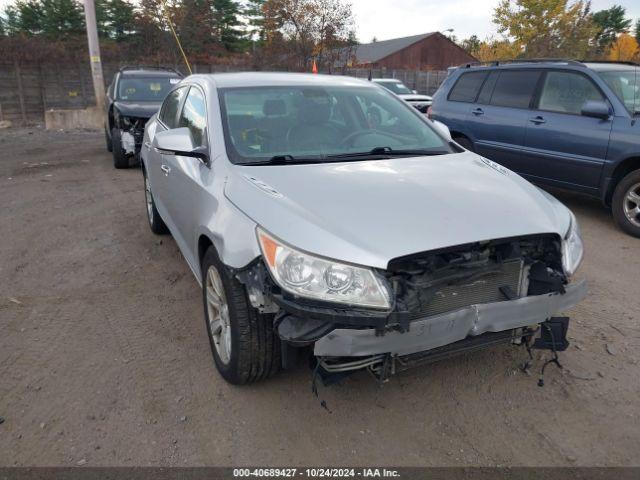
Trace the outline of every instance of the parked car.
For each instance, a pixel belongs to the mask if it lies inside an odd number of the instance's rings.
[[[115,74],[106,94],[104,126],[107,150],[112,152],[115,168],[126,168],[139,162],[139,156],[145,124],[152,115],[157,112],[168,91],[183,78],[180,73],[172,69],[149,67],[123,67]]]
[[[375,78],[371,81],[378,84],[394,93],[421,112],[426,114],[429,107],[432,103],[432,96],[418,94],[416,90],[411,90],[400,81],[401,80],[386,78]]]
[[[432,118],[445,123],[459,144],[499,163],[536,183],[582,192],[599,198],[609,207],[618,225],[629,234],[640,237],[640,111],[640,68],[634,64],[601,62],[550,61],[528,61],[458,68],[451,73],[435,94],[431,111]]]
[[[586,294],[584,281],[571,281],[584,253],[576,217],[556,199],[506,169],[453,143],[445,126],[433,122],[390,93],[368,82],[346,77],[282,73],[239,73],[188,76],[167,96],[160,111],[147,122],[141,154],[148,222],[155,234],[170,231],[202,289],[205,319],[215,365],[228,382],[241,384],[268,377],[296,356],[297,349],[311,347],[322,371],[332,373],[367,368],[382,378],[408,365],[501,342],[529,342],[553,314],[575,305]],[[367,109],[375,108],[396,121],[371,128]],[[555,341],[564,343],[566,330],[556,330]]]

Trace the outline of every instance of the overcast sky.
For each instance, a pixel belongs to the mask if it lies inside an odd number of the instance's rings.
[[[500,0],[351,0],[354,14],[356,18],[356,27],[358,39],[361,43],[369,43],[374,36],[379,40],[387,39],[435,31],[443,31],[450,28],[454,29],[453,34],[462,39],[475,34],[481,39],[497,32],[491,21],[493,11]],[[640,0],[592,0],[592,11],[605,9],[617,4],[625,6],[628,17],[635,19],[640,18]]]
[[[493,10],[500,0],[350,0],[355,15],[357,36],[361,43],[369,43],[375,35],[378,40],[382,40],[436,31],[442,31],[453,28],[453,33],[461,40],[475,33],[481,40],[497,32],[491,21]],[[640,0],[592,0],[592,10],[596,11],[608,8],[615,4],[625,6],[628,16],[635,20],[640,18]],[[0,0],[1,7],[14,2],[13,0]]]

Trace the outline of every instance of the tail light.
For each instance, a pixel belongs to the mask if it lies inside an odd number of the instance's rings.
[[[432,106],[429,106],[427,110],[427,117],[431,120],[433,119],[432,112]]]

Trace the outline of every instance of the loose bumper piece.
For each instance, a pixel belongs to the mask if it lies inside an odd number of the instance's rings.
[[[315,342],[314,353],[318,357],[367,356],[386,353],[397,355],[405,355],[428,350],[452,343],[471,336],[477,336],[487,332],[498,332],[538,324],[558,313],[568,309],[580,302],[587,294],[586,282],[582,281],[567,286],[565,294],[555,293],[524,297],[514,300],[474,305],[452,312],[412,321],[410,331],[402,333],[395,331],[388,332],[383,335],[376,335],[376,330],[372,328],[360,329],[335,329]]]

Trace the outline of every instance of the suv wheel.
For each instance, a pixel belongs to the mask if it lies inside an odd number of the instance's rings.
[[[640,237],[640,170],[635,170],[624,177],[618,184],[615,189],[612,200],[612,211],[614,218],[621,229],[633,236]]]
[[[157,211],[151,190],[150,184],[145,170],[143,168],[146,207],[147,215],[151,231],[156,234],[164,234],[168,233],[168,228]]]
[[[209,340],[215,364],[219,372],[226,381],[233,384],[245,384],[268,378],[278,371],[281,363],[280,348],[280,341],[273,327],[273,316],[261,314],[249,304],[245,288],[227,270],[218,257],[214,248],[210,247],[205,254],[202,263],[202,276],[204,312]]]
[[[108,152],[112,152],[113,146],[112,148],[112,143],[111,139],[108,134],[107,128],[105,126],[104,131],[105,135],[106,147]]]
[[[121,131],[117,128],[113,128],[111,138],[112,150],[114,166],[117,169],[129,168],[129,160],[122,146],[121,135]]]

